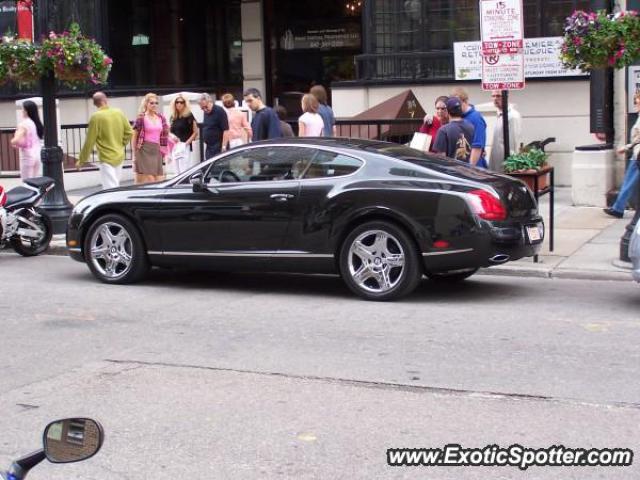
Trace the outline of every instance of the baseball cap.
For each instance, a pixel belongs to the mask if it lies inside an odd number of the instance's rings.
[[[457,97],[453,96],[448,98],[446,102],[446,106],[448,111],[450,115],[458,116],[462,116],[462,101]]]

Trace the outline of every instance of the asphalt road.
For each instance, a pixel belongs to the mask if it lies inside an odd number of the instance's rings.
[[[63,257],[22,258],[9,253],[0,255],[0,271],[3,281],[0,316],[3,347],[0,351],[0,412],[4,412],[0,442],[0,465],[39,446],[42,427],[51,419],[79,415],[94,416],[102,421],[108,436],[102,451],[87,462],[69,465],[41,465],[29,479],[299,478],[560,479],[628,479],[640,477],[640,286],[631,283],[478,276],[453,288],[426,282],[410,297],[397,303],[371,303],[354,298],[337,277],[252,274],[220,275],[156,270],[145,284],[119,287],[96,282],[85,266]],[[521,445],[536,448],[558,445],[587,448],[623,447],[633,449],[637,456],[632,467],[532,467],[523,472],[514,467],[387,467],[387,447],[442,447],[450,442],[472,447]]]

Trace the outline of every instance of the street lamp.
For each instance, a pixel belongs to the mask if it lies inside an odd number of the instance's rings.
[[[41,90],[43,110],[44,138],[44,147],[41,154],[43,166],[43,174],[54,179],[56,183],[54,189],[48,193],[44,200],[43,207],[51,219],[53,226],[54,233],[65,233],[67,221],[73,207],[67,198],[64,186],[63,167],[63,152],[58,143],[56,105],[55,93],[56,87],[54,74],[51,69],[41,78]],[[40,35],[46,35],[50,29],[50,9],[56,0],[41,0],[36,3],[38,22],[38,30]]]

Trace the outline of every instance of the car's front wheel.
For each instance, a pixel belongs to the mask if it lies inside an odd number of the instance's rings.
[[[347,236],[341,247],[339,258],[339,266],[342,277],[352,291],[365,299],[382,301],[394,300],[410,293],[417,287],[422,275],[422,270],[414,243],[407,233],[401,228],[392,223],[383,221],[376,221],[363,224],[355,228]]]
[[[133,223],[125,217],[115,214],[110,214],[99,218],[91,225],[86,236],[84,247],[84,253],[85,259],[92,273],[100,280],[106,283],[117,284],[132,283],[142,279],[149,270],[149,264],[140,233]]]

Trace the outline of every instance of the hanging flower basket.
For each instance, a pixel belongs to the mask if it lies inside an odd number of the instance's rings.
[[[608,14],[604,11],[594,12],[576,11],[566,19],[563,42],[561,49],[561,59],[565,68],[586,71],[609,67],[619,69],[629,65],[640,59],[640,17],[636,11],[619,12],[615,14]]]
[[[4,83],[11,80],[21,86],[28,86],[37,82],[41,74],[38,67],[39,59],[39,51],[38,46],[30,42],[16,39],[15,37],[5,36],[0,43],[0,83]]]
[[[53,70],[56,79],[68,86],[74,88],[90,85],[96,85],[106,83],[112,64],[111,58],[107,56],[100,45],[94,40],[83,36],[78,25],[74,23],[69,30],[59,34],[52,32],[43,40],[41,46],[39,67],[42,72]]]

